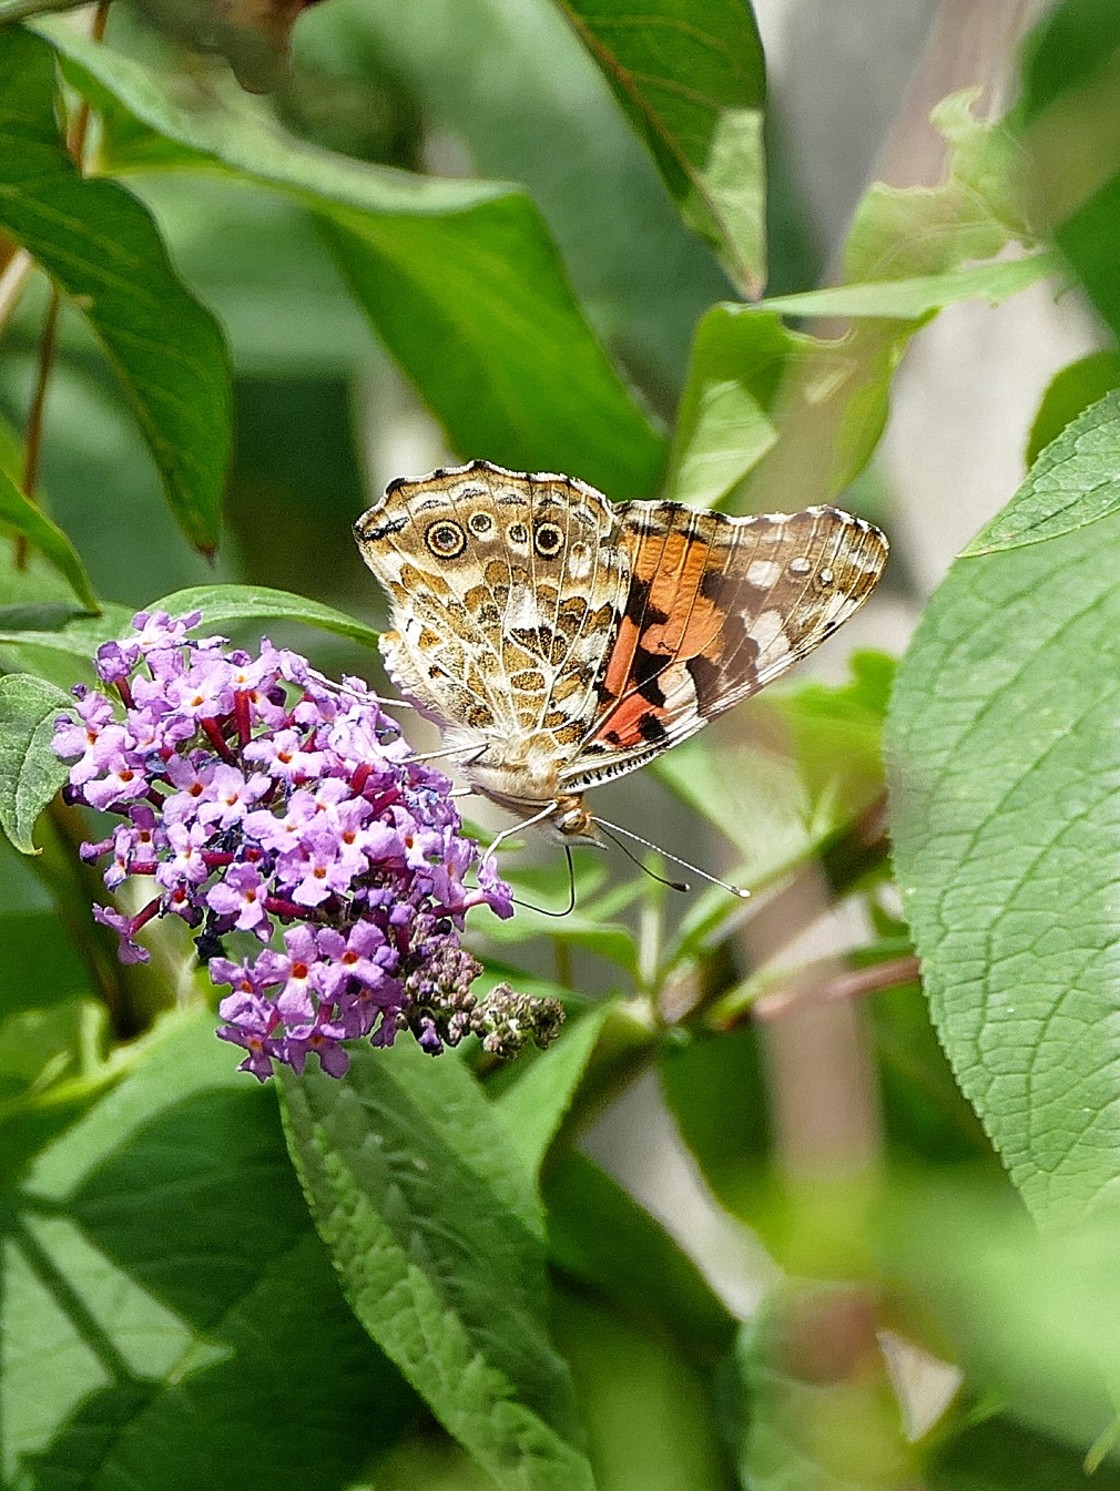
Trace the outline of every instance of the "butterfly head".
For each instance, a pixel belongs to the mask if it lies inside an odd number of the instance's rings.
[[[565,795],[558,798],[554,810],[546,821],[547,826],[565,843],[578,842],[600,843],[600,839],[595,829],[593,817],[580,795]]]

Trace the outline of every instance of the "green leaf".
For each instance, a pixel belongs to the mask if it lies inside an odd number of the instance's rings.
[[[748,296],[758,295],[765,278],[765,161],[762,138],[762,114],[766,93],[764,56],[748,0],[648,0],[638,9],[619,0],[557,0],[647,143],[686,223],[713,245],[735,286]]]
[[[27,607],[0,608],[0,643],[8,666],[37,674],[65,689],[77,681],[94,683],[92,660],[102,642],[127,635],[133,611],[129,608],[106,604],[98,616],[75,616],[69,608],[46,603]]]
[[[305,66],[322,68],[326,85],[353,87],[355,79],[385,109],[403,93],[408,121],[414,107],[429,133],[452,136],[465,147],[479,176],[522,183],[542,212],[593,326],[659,408],[668,406],[679,390],[694,322],[712,302],[727,294],[727,282],[704,242],[686,228],[639,133],[632,128],[601,72],[554,0],[527,0],[514,8],[488,0],[429,0],[422,6],[401,6],[397,0],[336,0],[300,21],[300,57]]]
[[[1120,292],[1113,269],[1113,249],[1120,226],[1120,29],[1116,10],[1104,0],[1065,0],[1044,17],[1026,46],[1020,103],[1011,116],[1029,164],[1024,174],[1024,195],[1079,278],[1101,316],[1115,333],[1120,332]]]
[[[1115,515],[1041,543],[959,560],[933,598],[899,670],[887,730],[896,868],[935,1022],[964,1093],[973,1104],[1035,1217],[1048,1224],[1068,1222],[1104,1198],[1120,1178],[1120,1040],[1114,1024],[1115,982],[1116,867],[1120,862],[1120,813],[1114,781],[1120,768],[1120,600],[1114,558],[1120,519]],[[1114,420],[1111,448],[1102,423],[1093,456],[1068,469],[1061,502],[1075,506],[1113,476],[1119,428]]]
[[[568,1019],[559,1039],[535,1060],[518,1079],[499,1096],[497,1104],[515,1147],[531,1173],[537,1176],[549,1147],[563,1121],[601,1033],[603,1025],[613,1009],[611,1002],[605,1002],[583,1014],[578,1020]]]
[[[1063,270],[1063,262],[1052,250],[976,267],[953,267],[941,273],[855,283],[769,298],[754,306],[716,305],[699,323],[670,459],[668,491],[675,499],[706,506],[718,503],[778,442],[780,425],[789,412],[781,398],[795,378],[807,380],[806,398],[815,402],[849,400],[855,412],[840,424],[848,449],[838,452],[836,472],[823,489],[832,496],[857,474],[877,440],[886,411],[886,390],[860,389],[861,370],[891,371],[896,355],[880,346],[882,338],[907,340],[916,327],[866,327],[861,336],[835,342],[794,332],[783,325],[779,315],[862,319],[866,321],[920,322],[952,303],[982,297],[993,304]]]
[[[1018,153],[1007,131],[972,118],[969,93],[948,97],[934,112],[934,120],[950,145],[948,181],[941,187],[900,190],[874,184],[858,207],[845,251],[844,286],[775,299],[759,308],[722,306],[710,313],[696,342],[682,409],[683,427],[672,455],[676,494],[750,511],[787,511],[795,493],[798,506],[836,499],[863,469],[875,448],[887,419],[890,378],[911,336],[943,305],[978,294],[998,298],[1056,269],[1050,256],[976,267],[973,259],[993,256],[1010,241],[1027,237],[1014,200]],[[840,338],[781,335],[770,318],[775,308],[794,315],[842,315],[854,318],[852,329]]]
[[[1110,391],[1120,386],[1120,353],[1103,349],[1077,360],[1056,374],[1046,391],[1031,429],[1026,454],[1027,466],[1033,466],[1041,451],[1084,411]]]
[[[75,595],[90,612],[99,612],[100,605],[78,554],[66,536],[15,484],[4,472],[0,469],[0,532],[22,537],[47,558],[68,581]]]
[[[163,609],[176,616],[200,609],[203,614],[200,630],[239,625],[255,625],[277,620],[301,623],[375,647],[378,634],[376,630],[332,608],[295,594],[262,586],[208,585],[187,588],[151,602],[151,608]],[[39,654],[53,659],[52,675],[71,683],[82,664],[88,665],[102,642],[128,636],[133,610],[108,604],[99,617],[74,617],[46,607],[6,616],[0,608],[0,643],[10,655],[26,659],[29,654]]]
[[[1045,448],[1015,496],[962,552],[962,557],[980,556],[1052,539],[1106,518],[1120,506],[1120,391],[1113,391],[1081,414]]]
[[[766,1081],[756,1028],[749,1024],[718,1037],[699,1038],[684,1046],[667,1045],[661,1058],[660,1077],[666,1101],[683,1138],[714,1195],[728,1211],[756,1226],[765,1221],[769,1198],[769,1159],[772,1148]]]
[[[175,592],[152,603],[152,607],[165,610],[172,615],[182,615],[199,609],[202,613],[201,629],[278,620],[298,622],[349,638],[370,647],[376,647],[378,635],[376,630],[332,608],[299,595],[263,586],[218,584],[195,586]]]
[[[562,1271],[616,1302],[634,1317],[656,1318],[670,1329],[684,1350],[711,1358],[727,1350],[733,1331],[732,1316],[696,1266],[659,1223],[588,1157],[571,1149],[546,1169],[543,1182],[551,1258]]]
[[[58,143],[45,140],[38,125],[27,125],[27,97],[33,87],[48,102],[54,95],[54,61],[50,46],[28,32],[9,28],[0,55],[0,224],[50,275],[88,322],[128,397],[164,483],[167,499],[184,533],[195,546],[207,552],[217,546],[223,481],[231,443],[230,375],[223,338],[216,322],[177,279],[150,216],[136,199],[114,182],[84,179]]]
[[[848,317],[878,319],[923,319],[948,305],[971,299],[984,299],[995,305],[1042,279],[1063,273],[1063,261],[1054,251],[1044,251],[976,267],[952,269],[943,273],[897,279],[844,284],[836,287],[766,299],[756,308],[745,308],[748,313],[758,314],[773,311],[795,316]]]
[[[947,180],[937,187],[896,188],[875,182],[860,202],[844,249],[844,282],[907,280],[913,276],[942,276],[968,261],[993,257],[1012,239],[1031,240],[1018,200],[1019,148],[1013,135],[1002,122],[992,123],[974,116],[971,110],[981,90],[973,88],[949,95],[935,106],[930,120],[949,146]]]
[[[510,192],[469,215],[449,213],[425,219],[421,233],[412,219],[355,213],[336,206],[324,215],[324,232],[352,291],[387,346],[446,425],[458,450],[466,454],[484,450],[512,469],[572,470],[609,492],[648,494],[655,488],[663,461],[663,445],[643,423],[572,297],[559,256],[527,198]]]
[[[611,1310],[565,1289],[558,1289],[554,1313],[558,1336],[570,1361],[588,1432],[589,1452],[599,1491],[732,1491],[733,1484],[722,1442],[722,1429],[704,1376],[686,1361],[656,1326],[635,1324],[624,1312]]]
[[[11,968],[35,966],[37,976],[34,981],[12,981],[12,986],[4,991],[3,1007],[8,1013],[35,1011],[54,999],[67,999],[88,990],[89,976],[71,940],[64,934],[56,913],[52,911],[17,911],[0,914],[0,966]]]
[[[271,1093],[234,1071],[235,1054],[215,1037],[211,1014],[172,1019],[132,1052],[132,1072],[54,1143],[19,1181],[6,1175],[1,1328],[4,1336],[5,1483],[125,1485],[138,1479],[151,1491],[207,1485],[345,1491],[372,1454],[392,1443],[416,1412],[412,1395],[352,1318],[293,1179]]]
[[[718,503],[777,441],[775,404],[792,356],[813,343],[786,328],[777,314],[724,303],[713,307],[698,323],[692,351],[689,378],[680,406],[667,479],[667,496],[702,507]]]
[[[56,714],[72,702],[67,694],[31,674],[10,674],[0,677],[0,825],[15,847],[27,855],[36,852],[31,836],[36,819],[67,778],[68,768],[51,749]]]
[[[221,171],[283,192],[315,213],[354,293],[387,347],[418,386],[464,456],[483,454],[512,468],[571,470],[606,490],[628,496],[650,496],[659,482],[665,447],[608,360],[572,294],[557,251],[530,199],[515,189],[488,182],[421,177],[331,154],[284,135],[271,117],[243,97],[202,104],[174,97],[154,74],[109,48],[92,46],[62,24],[48,20],[39,27],[69,61],[68,72],[107,116],[106,164],[115,170],[178,166]]]
[[[1089,1222],[1042,1237],[1010,1189],[977,1184],[975,1174],[959,1166],[936,1177],[912,1171],[906,1184],[896,1184],[879,1219],[879,1250],[886,1275],[906,1292],[917,1290],[939,1329],[939,1353],[960,1364],[972,1386],[1025,1423],[1070,1445],[1084,1459],[1116,1416],[1109,1402],[1120,1379],[1120,1261],[1114,1215],[1104,1212]]]
[[[433,1059],[404,1042],[390,1050],[358,1050],[343,1082],[310,1073],[284,1084],[288,1140],[317,1226],[326,1241],[357,1317],[450,1431],[501,1486],[526,1491],[575,1491],[592,1486],[590,1469],[573,1441],[572,1399],[566,1369],[547,1339],[541,1227],[530,1179],[498,1115],[460,1062]]]
[[[927,1001],[919,983],[915,981],[878,992],[867,1004],[867,1022],[878,1064],[886,1139],[894,1155],[929,1166],[979,1162],[1003,1177],[975,1112],[963,1098],[930,1020]]]

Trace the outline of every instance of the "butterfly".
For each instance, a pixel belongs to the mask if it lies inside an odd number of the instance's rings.
[[[397,479],[354,526],[362,557],[389,596],[393,628],[379,639],[387,670],[402,694],[439,725],[447,754],[458,756],[471,788],[530,823],[545,825],[565,841],[596,840],[595,821],[583,798],[585,791],[640,767],[768,684],[825,640],[863,604],[883,572],[889,546],[876,526],[830,506],[811,507],[797,513],[732,517],[670,501],[611,502],[595,488],[565,475],[516,473],[480,460],[413,480]]]

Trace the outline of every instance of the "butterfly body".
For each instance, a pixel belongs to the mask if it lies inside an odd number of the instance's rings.
[[[413,481],[396,480],[354,526],[362,556],[388,594],[394,626],[380,640],[387,669],[400,690],[440,726],[448,752],[459,756],[471,787],[524,819],[536,818],[568,841],[595,837],[583,792],[645,763],[761,687],[830,635],[869,595],[885,563],[887,543],[876,527],[831,507],[811,508],[797,514],[735,518],[670,502],[612,503],[594,488],[566,475],[516,473],[479,461]]]

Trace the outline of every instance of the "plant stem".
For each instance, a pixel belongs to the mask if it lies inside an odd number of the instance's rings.
[[[21,481],[22,491],[34,503],[41,452],[46,398],[55,355],[60,304],[60,296],[57,288],[53,283],[40,339],[35,385],[26,421],[24,458]],[[27,539],[20,535],[16,548],[16,567],[22,570],[27,566]]]
[[[90,115],[90,106],[88,100],[82,98],[67,134],[67,149],[79,170],[82,171],[84,150]],[[99,46],[104,39],[111,0],[99,0],[90,28],[90,39]]]
[[[61,299],[57,284],[53,283],[40,339],[35,385],[26,422],[24,460],[21,485],[24,495],[34,503],[41,456],[46,398],[55,360]],[[67,150],[80,172],[90,116],[89,102],[83,98],[67,133]],[[91,38],[98,44],[104,39],[110,0],[100,0],[91,24]],[[27,567],[28,541],[22,534],[15,542],[15,565],[20,571]],[[17,295],[25,276],[21,266],[18,272]],[[21,258],[17,253],[12,262]]]
[[[774,1020],[791,1012],[835,1001],[853,1000],[881,991],[918,981],[920,974],[920,963],[913,954],[890,959],[864,968],[835,971],[832,959],[818,969],[825,976],[812,978],[813,969],[803,968],[791,977],[788,986],[764,997],[719,1028],[725,1030],[734,1028],[750,1016],[762,1020]]]

